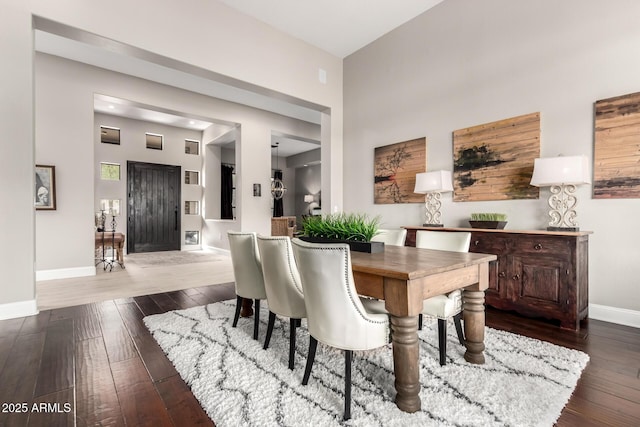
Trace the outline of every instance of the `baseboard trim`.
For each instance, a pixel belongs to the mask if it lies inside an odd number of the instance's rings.
[[[39,313],[37,306],[36,299],[30,300],[4,304],[0,304],[0,320],[10,319],[35,315]]]
[[[36,271],[36,281],[43,281],[50,280],[72,278],[79,277],[96,276],[96,269],[93,265],[89,267],[85,267],[67,268],[62,269],[42,270]]]
[[[640,311],[626,309],[595,304],[589,304],[589,318],[638,328],[640,328]]]

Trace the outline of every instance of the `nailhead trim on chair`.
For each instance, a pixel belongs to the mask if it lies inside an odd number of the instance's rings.
[[[349,282],[349,272],[348,267],[350,263],[349,260],[347,250],[349,249],[338,247],[311,247],[304,245],[301,246],[314,250],[335,251],[340,251],[347,260],[346,265],[344,272],[345,276],[345,284]],[[369,323],[379,324],[386,323],[389,325],[389,322],[374,321],[367,318],[358,308],[354,301],[354,297],[351,291],[350,287],[347,286],[347,291],[350,299],[356,310],[363,320]],[[387,328],[389,331],[389,326]]]
[[[294,276],[291,272],[292,272],[294,268],[297,270],[297,266],[293,266],[291,263],[291,259],[293,258],[293,254],[290,251],[290,246],[285,243],[285,247],[287,255],[287,261],[289,268],[289,272],[291,276],[292,281],[299,292],[303,294],[303,289],[301,288],[301,284],[297,282]],[[264,240],[265,241],[270,240],[274,240],[283,241],[290,240],[290,237],[286,236],[271,236],[267,237],[258,235],[258,239]]]
[[[323,250],[336,250],[342,252],[343,257],[346,258],[346,266],[344,270],[344,276],[345,280],[344,284],[349,283],[349,271],[348,267],[350,263],[348,260],[348,249],[344,248],[317,248]],[[366,318],[364,314],[359,310],[355,302],[353,293],[348,285],[347,287],[347,291],[351,301],[354,306],[358,312],[362,319],[370,323],[386,323],[384,322],[372,321]]]
[[[293,271],[294,267],[297,271],[297,266],[293,266],[291,265],[291,261],[294,257],[293,253],[290,252],[291,248],[291,245],[285,245],[287,256],[287,262],[289,265],[289,272]],[[297,290],[298,289],[303,294],[303,290],[300,283],[295,278],[293,274],[291,274],[291,277],[294,284]],[[290,239],[287,235],[286,239]]]
[[[258,266],[261,267],[261,261],[259,253],[259,251],[257,251],[256,244],[252,245],[252,252],[256,259],[258,263]],[[249,236],[254,235],[257,239],[257,234],[252,232],[240,232],[232,231],[232,233],[236,235]]]

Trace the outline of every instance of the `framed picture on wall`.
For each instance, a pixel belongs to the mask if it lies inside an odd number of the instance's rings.
[[[424,203],[424,195],[414,193],[416,173],[426,172],[426,137],[416,139],[374,148],[374,204]]]
[[[533,169],[534,160],[540,156],[540,112],[528,114],[496,121],[453,131],[453,150],[454,156],[453,185],[454,189],[453,202],[528,199],[539,199],[539,188],[530,185]]]
[[[595,104],[594,142],[593,199],[635,198],[640,198],[640,92],[599,100]]]
[[[56,196],[55,173],[55,166],[47,165],[35,165],[35,204],[36,210],[56,210]]]

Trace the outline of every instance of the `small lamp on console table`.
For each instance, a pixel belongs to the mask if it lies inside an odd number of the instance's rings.
[[[433,227],[442,227],[440,210],[441,206],[441,192],[453,192],[451,173],[450,171],[433,171],[429,172],[421,173],[416,174],[416,180],[414,193],[425,194],[426,220],[424,226]]]
[[[533,175],[530,184],[539,187],[550,187],[551,193],[548,200],[550,221],[547,230],[552,231],[580,231],[576,220],[577,214],[575,209],[578,201],[575,191],[577,185],[587,184],[591,182],[589,174],[588,161],[587,156],[561,156],[549,158],[541,158],[535,159]]]
[[[310,204],[314,202],[314,198],[313,195],[309,194],[305,194],[307,195],[304,195],[304,203],[306,203],[309,205],[309,209],[308,210],[309,214],[311,213]]]

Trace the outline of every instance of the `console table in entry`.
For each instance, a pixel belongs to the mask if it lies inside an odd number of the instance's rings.
[[[562,328],[576,330],[580,329],[580,321],[588,316],[588,236],[593,233],[588,231],[568,232],[556,232],[540,230],[499,230],[489,229],[404,226],[407,230],[406,246],[415,246],[417,230],[471,232],[470,252],[496,254],[498,260],[489,264],[489,286],[485,293],[486,304],[502,310],[512,310],[529,317],[540,317],[559,321]]]
[[[124,261],[123,252],[124,248],[125,238],[124,234],[119,232],[106,231],[104,232],[95,232],[95,249],[97,250],[101,248],[112,247],[114,251],[115,259],[122,267],[124,265]]]

